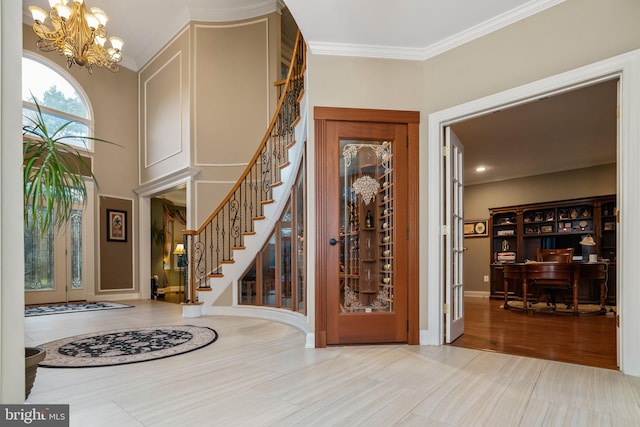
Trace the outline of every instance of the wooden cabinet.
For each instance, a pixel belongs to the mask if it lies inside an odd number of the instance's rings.
[[[574,248],[574,262],[587,261],[590,253],[597,254],[599,260],[603,259],[609,261],[608,278],[608,303],[615,304],[616,272],[615,262],[617,253],[616,230],[617,226],[616,205],[616,195],[587,198],[496,208],[490,209],[489,233],[491,239],[490,248],[491,279],[490,290],[491,298],[503,298],[503,264],[511,262],[524,262],[528,260],[536,260],[536,252],[538,248]],[[598,302],[599,290],[586,285],[581,287],[580,302]],[[588,235],[593,236],[596,246],[584,246],[580,244],[581,240]],[[516,289],[509,289],[509,295],[515,295]]]

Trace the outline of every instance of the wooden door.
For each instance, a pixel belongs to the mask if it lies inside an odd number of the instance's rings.
[[[315,283],[323,290],[324,317],[326,324],[326,344],[409,342],[409,323],[409,306],[413,304],[412,310],[417,311],[418,298],[410,300],[409,295],[417,294],[415,287],[417,252],[412,242],[417,239],[417,230],[409,226],[415,222],[415,206],[410,206],[410,191],[416,183],[410,184],[411,176],[408,136],[409,129],[406,123],[376,123],[356,121],[331,121],[326,123],[324,137],[318,148],[320,157],[325,159],[318,188],[322,190],[322,209],[318,211],[318,247],[324,247],[315,268],[325,270],[325,280]]]

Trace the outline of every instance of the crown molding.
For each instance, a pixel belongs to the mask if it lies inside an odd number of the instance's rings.
[[[503,28],[564,2],[566,0],[533,0],[523,5],[515,8],[431,45],[423,48],[414,48],[383,46],[331,43],[307,41],[311,53],[321,55],[347,56],[372,58],[423,61],[443,53]]]

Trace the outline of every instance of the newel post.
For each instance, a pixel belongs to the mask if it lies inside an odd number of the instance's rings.
[[[195,265],[193,261],[194,245],[194,237],[198,232],[195,230],[184,230],[183,232],[186,261],[185,272],[185,294],[188,295],[187,301],[183,303],[183,317],[198,317],[202,314],[199,306],[203,303],[198,301],[197,300],[196,288]]]

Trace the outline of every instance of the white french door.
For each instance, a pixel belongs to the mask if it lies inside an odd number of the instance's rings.
[[[90,214],[92,210],[89,202],[86,207],[79,199],[75,206],[70,220],[63,229],[57,231],[51,230],[44,234],[29,231],[25,226],[24,239],[25,261],[25,304],[44,304],[86,300],[87,286],[86,280],[88,267],[86,249],[90,247],[89,226],[92,222]],[[87,183],[88,197],[92,201],[93,187]]]
[[[446,343],[450,343],[464,333],[464,306],[463,301],[464,293],[463,278],[464,242],[463,229],[464,221],[463,190],[464,186],[463,177],[464,173],[463,164],[463,148],[462,144],[450,127],[445,127],[445,134],[445,173],[446,185],[445,204],[446,208],[445,219],[449,231],[445,236],[445,244],[446,256],[450,261],[445,268],[445,323]]]

